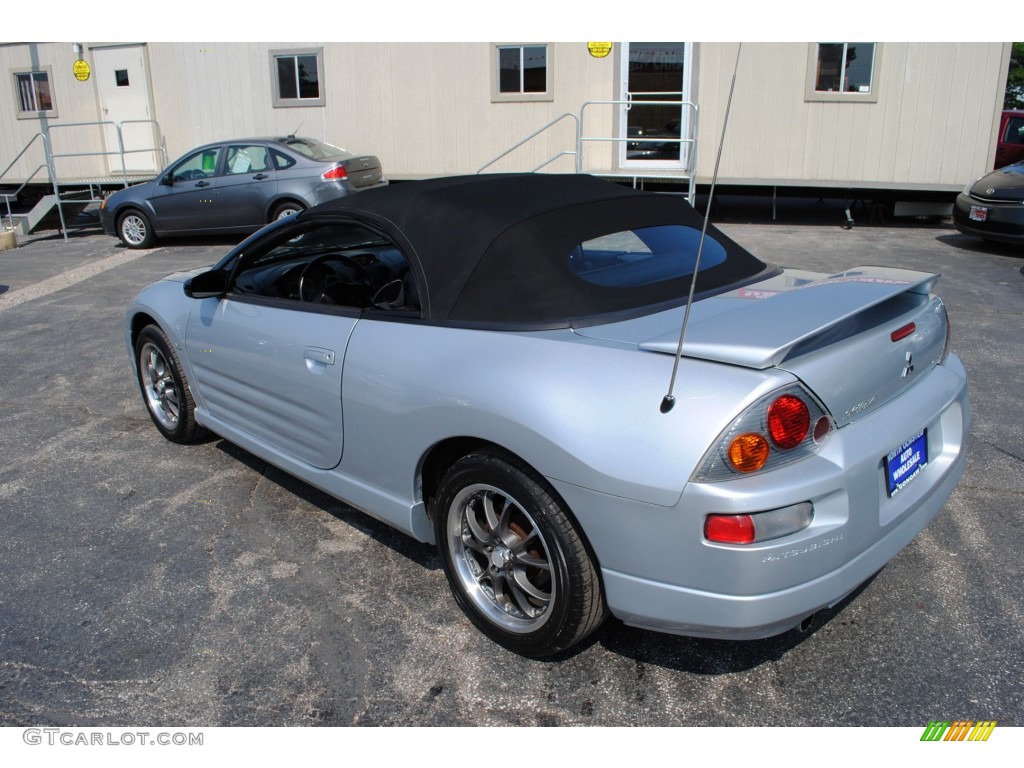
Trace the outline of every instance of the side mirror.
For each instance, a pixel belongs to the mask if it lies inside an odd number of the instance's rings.
[[[165,173],[159,180],[159,184],[167,186],[173,186],[173,178],[171,173]]]
[[[228,284],[228,273],[220,270],[212,270],[195,276],[185,282],[183,286],[184,292],[189,298],[200,299],[221,296],[227,292]]]

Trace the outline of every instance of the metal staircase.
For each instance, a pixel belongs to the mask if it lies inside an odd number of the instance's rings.
[[[14,191],[0,194],[0,200],[4,205],[3,225],[25,235],[30,234],[49,215],[56,209],[60,229],[66,241],[71,220],[90,205],[102,202],[104,189],[115,186],[126,187],[152,178],[153,173],[134,173],[127,170],[126,156],[134,153],[159,152],[165,166],[167,162],[166,148],[157,120],[133,120],[121,122],[106,121],[54,124],[35,134],[13,160],[0,174],[0,184],[21,158],[38,144],[44,159],[25,177]],[[69,152],[53,153],[50,133],[54,129],[79,129],[96,126],[110,126],[115,129],[118,145],[117,151]],[[78,178],[58,175],[57,160],[75,157],[90,157],[94,156],[116,156],[120,160],[121,172],[106,175]],[[124,147],[122,125],[140,123],[152,124],[155,146],[132,149]],[[45,172],[45,185],[53,191],[41,197],[32,209],[24,213],[12,213],[11,205],[29,185],[41,184],[34,179]]]
[[[582,104],[578,113],[569,112],[560,115],[519,141],[478,169],[477,174],[483,173],[505,158],[512,156],[515,152],[565,121],[570,120],[574,123],[575,144],[573,148],[561,150],[539,164],[525,170],[530,173],[539,171],[564,156],[574,157],[574,172],[620,180],[632,180],[633,185],[642,187],[645,181],[654,181],[676,183],[685,187],[688,201],[693,205],[696,189],[696,163],[698,112],[698,105],[677,99],[633,101],[628,100],[592,100]],[[587,114],[596,108],[628,106],[641,102],[645,106],[677,106],[687,117],[678,137],[657,137],[653,138],[588,135],[586,128]],[[594,165],[586,155],[586,148],[594,143],[619,144],[624,142],[640,147],[657,144],[678,144],[685,159],[682,168],[657,167],[656,162],[645,167],[645,162],[620,163],[619,167],[605,168]]]

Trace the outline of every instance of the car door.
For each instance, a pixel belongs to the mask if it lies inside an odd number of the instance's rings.
[[[273,167],[268,147],[260,143],[227,144],[224,171],[218,183],[218,216],[225,227],[248,229],[255,229],[267,223],[268,209],[277,192],[277,170]]]
[[[316,220],[279,227],[248,248],[231,269],[228,291],[222,297],[197,299],[187,320],[186,345],[199,402],[210,415],[289,456],[317,468],[328,469],[338,465],[343,451],[343,404],[342,373],[348,341],[365,307],[325,298],[323,261],[350,246],[364,242],[372,235],[354,225],[325,224]],[[337,297],[350,295],[339,282],[333,284]]]
[[[159,194],[150,199],[157,219],[158,228],[162,233],[202,231],[208,229],[217,229],[219,225],[217,209],[218,166],[222,152],[222,146],[204,148],[188,155],[170,169],[161,179]]]

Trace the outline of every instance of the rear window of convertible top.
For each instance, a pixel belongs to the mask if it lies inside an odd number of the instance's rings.
[[[701,235],[700,230],[684,225],[661,225],[617,232],[586,241],[578,245],[569,254],[570,267],[581,279],[600,286],[625,288],[641,286],[692,275],[697,258]],[[726,252],[723,246],[711,237],[706,236],[699,265],[702,272],[726,261]]]

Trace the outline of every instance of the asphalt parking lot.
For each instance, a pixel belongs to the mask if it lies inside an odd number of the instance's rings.
[[[123,310],[138,288],[166,273],[212,263],[230,247],[231,240],[169,241],[148,252],[129,251],[97,231],[65,241],[51,232],[24,239],[17,250],[0,252],[0,655],[0,725],[634,725],[926,726],[930,720],[996,720],[1001,725],[1024,725],[1024,524],[1024,419],[1020,383],[1024,321],[1024,258],[1016,248],[987,246],[935,221],[842,229],[836,223],[801,223],[798,216],[746,224],[741,212],[722,205],[723,230],[763,258],[783,265],[832,272],[862,264],[882,264],[943,273],[937,288],[952,316],[953,348],[969,369],[974,416],[967,473],[943,511],[910,546],[849,600],[815,619],[810,631],[743,643],[673,637],[633,629],[611,620],[580,650],[548,661],[525,660],[490,643],[465,620],[451,599],[435,552],[276,470],[222,439],[184,448],[165,441],[153,426],[136,390],[120,327]]]

